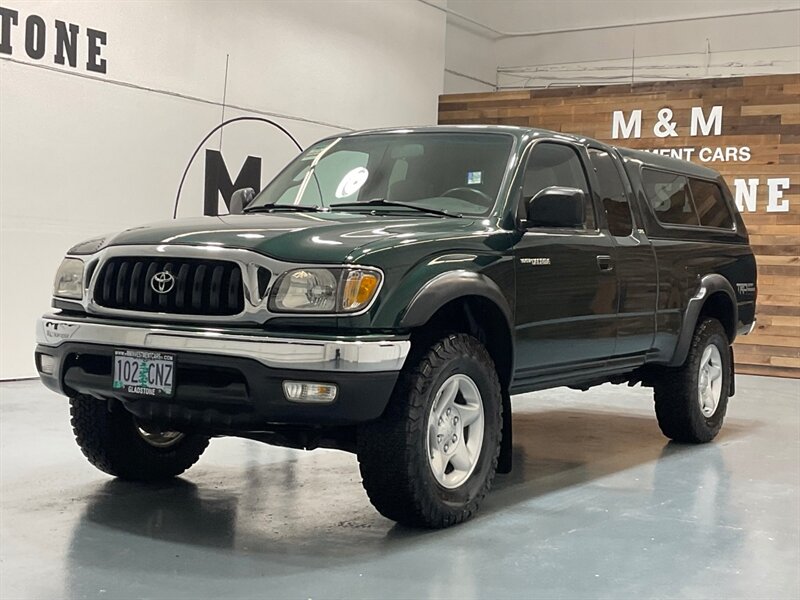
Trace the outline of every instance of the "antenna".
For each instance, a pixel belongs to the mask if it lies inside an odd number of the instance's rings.
[[[223,96],[222,100],[221,123],[225,120],[226,99],[227,91],[228,72],[229,58],[229,54],[226,54],[225,70],[224,81]],[[221,153],[222,148],[223,130],[220,130],[219,146],[218,149]]]

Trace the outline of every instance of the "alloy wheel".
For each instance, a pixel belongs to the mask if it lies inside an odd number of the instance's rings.
[[[485,421],[481,395],[475,382],[469,376],[457,374],[448,378],[437,392],[428,417],[427,438],[427,453],[431,470],[437,482],[445,488],[452,489],[459,487],[469,478],[478,463],[483,443]]]
[[[723,364],[721,355],[717,346],[713,344],[709,344],[703,352],[700,362],[698,378],[698,399],[702,413],[706,418],[710,418],[716,411],[718,405],[722,394],[723,378]]]

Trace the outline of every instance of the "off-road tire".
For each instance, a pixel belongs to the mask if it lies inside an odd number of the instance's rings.
[[[189,433],[169,447],[161,448],[149,444],[139,433],[133,415],[117,404],[112,404],[86,396],[70,397],[71,424],[77,443],[90,463],[103,472],[122,479],[144,481],[164,480],[180,475],[197,461],[209,443],[209,437]]]
[[[358,436],[357,453],[364,487],[373,505],[384,516],[405,525],[416,527],[442,528],[463,522],[473,516],[490,488],[497,468],[502,428],[502,404],[501,389],[494,363],[484,346],[477,339],[465,334],[452,334],[432,344],[430,348],[409,357],[384,415],[378,420],[360,427]],[[445,381],[454,374],[466,374],[477,385],[483,403],[484,425],[483,443],[474,470],[461,485],[452,490],[437,483],[428,461],[426,441],[428,418],[437,392]]]
[[[655,410],[659,426],[665,436],[678,442],[691,443],[705,443],[713,440],[720,430],[726,413],[732,373],[729,342],[726,332],[718,320],[711,318],[705,318],[697,325],[686,360],[682,366],[677,368],[665,368],[656,378],[654,382]],[[698,388],[699,366],[704,351],[710,343],[716,345],[722,360],[722,392],[715,411],[710,417],[704,416],[700,406]]]

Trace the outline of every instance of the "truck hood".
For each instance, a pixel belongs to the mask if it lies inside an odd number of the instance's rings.
[[[321,212],[317,213],[275,213],[192,218],[159,222],[129,229],[115,235],[107,240],[107,246],[168,244],[225,246],[253,250],[275,259],[294,262],[333,263],[350,263],[363,247],[370,245],[393,245],[410,238],[451,235],[469,227],[475,222],[471,219],[438,218],[425,215],[403,216],[389,215],[377,216],[361,213]]]

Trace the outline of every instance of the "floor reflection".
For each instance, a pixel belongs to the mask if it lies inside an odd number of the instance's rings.
[[[95,525],[142,537],[186,544],[199,544],[221,548],[230,548],[234,546],[237,524],[238,498],[223,491],[204,489],[187,480],[177,479],[171,482],[154,484],[146,484],[116,480],[107,481],[91,496],[81,522],[96,532]],[[76,535],[73,539],[73,545],[80,536]]]
[[[76,596],[114,585],[114,578],[146,573],[245,578],[295,574],[341,566],[360,568],[384,557],[403,557],[412,576],[427,579],[431,596],[446,596],[466,586],[480,596],[493,593],[481,576],[487,565],[514,552],[521,539],[505,545],[497,536],[524,536],[529,528],[531,540],[559,537],[581,530],[614,537],[614,530],[602,533],[607,514],[630,515],[627,526],[639,528],[632,538],[648,548],[630,556],[630,569],[652,569],[654,555],[685,538],[692,561],[708,549],[725,554],[736,542],[736,524],[729,509],[729,474],[718,444],[690,447],[665,442],[652,418],[607,412],[557,410],[515,415],[515,469],[510,475],[500,476],[480,515],[472,524],[440,532],[411,531],[383,519],[371,508],[361,486],[354,458],[343,453],[310,454],[280,462],[259,462],[260,446],[242,467],[227,472],[215,466],[188,472],[187,477],[167,484],[146,485],[110,480],[91,490],[84,511],[74,528],[68,550],[67,589]],[[581,536],[567,538],[550,552],[566,561],[597,561],[595,544],[575,545]],[[625,473],[641,465],[636,480],[620,477],[607,484],[604,478]],[[727,424],[722,440],[735,438],[742,429]],[[663,555],[663,559],[680,566],[684,557]],[[491,532],[485,544],[473,539]],[[720,536],[713,532],[723,526],[730,533]],[[434,551],[437,574],[428,555]],[[447,553],[436,553],[438,547],[452,548]]]

